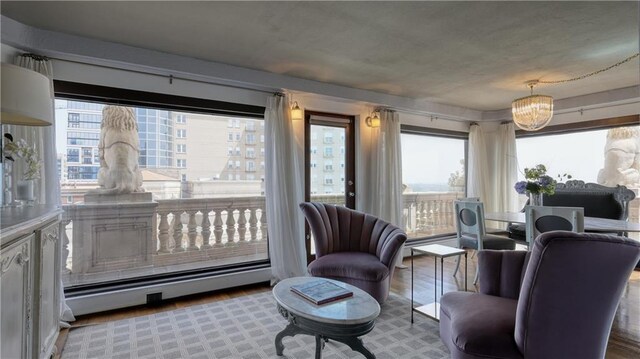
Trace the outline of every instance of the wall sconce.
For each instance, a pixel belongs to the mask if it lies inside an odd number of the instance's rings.
[[[294,101],[294,103],[291,109],[291,119],[295,121],[304,119],[303,118],[303,111],[298,105],[297,101]]]
[[[1,91],[2,95],[1,106],[1,115],[0,120],[2,124],[22,125],[33,126],[48,126],[53,124],[53,103],[49,79],[45,76],[37,72],[18,66],[5,63],[1,63]]]
[[[365,121],[366,125],[372,128],[376,128],[380,127],[380,124],[381,122],[377,112],[373,112],[373,114],[372,114],[365,119]]]

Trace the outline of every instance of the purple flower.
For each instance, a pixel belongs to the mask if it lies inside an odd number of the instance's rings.
[[[525,194],[526,192],[527,181],[520,181],[516,183],[514,187],[517,193],[521,194]]]
[[[546,176],[541,176],[539,179],[539,183],[541,187],[547,187],[553,183],[554,181],[554,179],[549,176],[545,175]]]

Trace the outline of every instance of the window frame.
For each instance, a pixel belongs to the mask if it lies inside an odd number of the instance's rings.
[[[407,134],[454,139],[463,140],[464,142],[464,165],[465,177],[468,173],[469,137],[469,133],[467,132],[448,130],[401,124],[401,134]],[[449,238],[457,233],[453,232],[419,237],[408,238],[406,243],[411,244],[426,243],[439,241],[445,238]],[[467,197],[467,191],[466,176],[465,181],[464,196]]]
[[[260,125],[264,126],[265,107],[252,105],[189,97],[134,90],[59,80],[54,80],[54,94],[55,98],[81,102],[128,106],[170,111],[222,116],[229,116],[258,119],[262,121]],[[173,283],[196,278],[203,278],[232,273],[238,273],[259,268],[266,268],[270,266],[270,256],[265,259],[229,264],[224,264],[175,272],[152,274],[131,278],[108,280],[103,282],[72,286],[63,289],[68,298],[92,294],[104,293],[131,288],[137,288],[162,283]],[[68,144],[73,148],[81,148],[82,144]],[[84,172],[74,171],[75,176],[82,176]],[[92,166],[91,169],[97,170],[100,166]],[[234,119],[239,126],[240,119]],[[76,164],[77,170],[83,164]]]

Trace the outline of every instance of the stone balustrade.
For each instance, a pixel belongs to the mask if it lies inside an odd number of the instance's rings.
[[[152,227],[152,266],[117,272],[121,277],[227,264],[239,261],[247,261],[267,258],[267,221],[264,196],[248,196],[246,197],[230,197],[158,200]],[[453,220],[453,201],[462,193],[404,193],[403,221],[409,237],[418,237],[455,231]],[[63,263],[67,263],[64,275],[66,283],[86,283],[92,281],[91,277],[97,278],[95,273],[84,273],[82,268],[74,265],[74,257],[92,255],[83,250],[83,238],[74,238],[72,229],[75,222],[85,220],[81,213],[83,205],[64,205],[65,214],[63,220]],[[312,201],[344,205],[344,196],[333,194],[312,195]],[[102,273],[101,280],[108,273]],[[110,267],[105,264],[105,272]],[[136,241],[135,237],[126,240]]]

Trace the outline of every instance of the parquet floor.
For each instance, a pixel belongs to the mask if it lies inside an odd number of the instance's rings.
[[[606,355],[606,359],[640,358],[640,271],[634,271],[630,278],[629,283],[623,295],[614,321]],[[80,326],[151,314],[198,304],[213,302],[270,290],[268,284],[258,284],[243,287],[190,296],[168,301],[156,306],[150,307],[142,306],[83,316],[79,317],[73,326]],[[420,256],[415,258],[414,265],[414,300],[419,303],[428,303],[433,301],[434,291],[434,262],[433,257]],[[396,269],[391,289],[393,293],[411,298],[411,284],[410,259],[406,258],[403,263],[408,267],[404,269]],[[464,289],[464,276],[459,274],[456,278],[452,276],[455,265],[455,258],[446,258],[444,264],[444,292]],[[469,282],[468,290],[475,290],[472,281],[476,270],[475,261],[469,252]],[[68,330],[61,331],[57,344],[57,348],[63,348]],[[465,271],[462,264],[460,269]],[[440,292],[438,283],[438,297]]]

